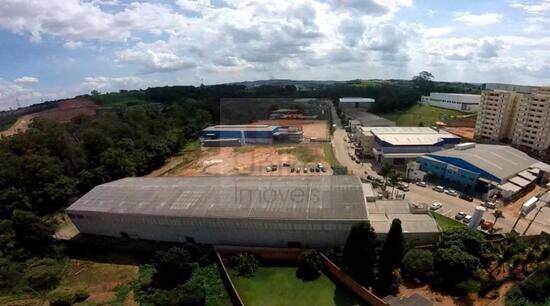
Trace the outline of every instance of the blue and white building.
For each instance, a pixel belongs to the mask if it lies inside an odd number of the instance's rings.
[[[456,136],[445,131],[430,127],[360,127],[359,142],[364,155],[372,155],[377,162],[381,164],[388,163],[392,165],[405,167],[407,162],[415,160],[418,156],[454,147],[456,144],[460,143],[460,137]]]
[[[201,134],[201,140],[204,145],[234,145],[257,144],[268,144],[273,143],[274,135],[280,127],[267,125],[216,125],[204,129]]]
[[[548,169],[548,165],[541,162],[516,149],[509,146],[469,143],[465,143],[456,146],[452,149],[427,154],[417,157],[417,163],[421,171],[441,180],[446,185],[473,194],[480,194],[485,197],[499,192],[505,199],[520,194],[539,179],[540,174]]]

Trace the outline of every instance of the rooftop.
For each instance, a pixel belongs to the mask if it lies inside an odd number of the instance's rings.
[[[363,102],[374,103],[375,101],[375,100],[371,98],[357,97],[343,97],[339,99],[340,104],[341,103],[350,103]]]
[[[146,177],[126,178],[97,186],[69,207],[66,211],[73,212],[89,211],[89,212],[207,218],[287,219],[298,220],[364,220],[368,217],[365,199],[363,195],[361,182],[358,177],[348,176],[302,176],[298,177],[282,176],[240,177],[208,177]]]
[[[411,213],[408,200],[399,200],[391,201],[381,200],[373,203],[369,203],[368,209],[369,217],[369,221],[372,225],[375,231],[379,233],[385,233],[389,231],[393,219],[401,219],[403,232],[416,233],[438,232],[439,230],[437,224],[433,218],[427,214],[415,214]]]
[[[342,111],[348,116],[355,120],[360,121],[362,126],[395,126],[395,122],[387,119],[359,109],[348,109],[344,108]]]
[[[436,152],[428,154],[430,156],[452,157],[461,159],[503,180],[514,176],[519,173],[540,162],[535,159],[530,157],[526,154],[512,147],[504,145],[477,144],[474,146],[463,150],[451,149]]]
[[[216,126],[211,126],[204,129],[204,131],[209,132],[207,131],[234,130],[244,130],[265,131],[272,131],[277,128],[276,126],[264,125],[214,125]]]
[[[445,139],[459,139],[459,137],[442,130],[438,130],[428,127],[366,127],[362,129],[364,133],[370,133],[382,141],[386,142],[393,145],[433,145]]]

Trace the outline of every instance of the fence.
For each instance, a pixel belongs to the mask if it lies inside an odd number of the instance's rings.
[[[384,301],[373,293],[355,281],[345,273],[336,265],[325,256],[326,255],[320,254],[323,260],[324,266],[328,272],[344,285],[364,300],[371,305],[376,306],[388,306],[389,304]]]
[[[236,255],[244,252],[253,254],[262,260],[270,262],[296,262],[299,256],[303,249],[297,248],[278,248],[256,247],[223,246],[216,246],[216,251],[225,257]]]
[[[233,306],[244,306],[244,304],[236,289],[233,284],[225,266],[221,257],[219,253],[217,251],[216,254],[216,261],[219,273],[221,277],[225,287],[228,293]]]

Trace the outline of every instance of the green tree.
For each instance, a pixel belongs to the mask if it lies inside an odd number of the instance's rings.
[[[301,253],[298,260],[298,269],[297,273],[299,277],[305,280],[314,280],[320,276],[323,268],[323,264],[322,259],[320,255],[317,251],[313,250],[309,250]]]
[[[406,279],[415,282],[419,282],[426,281],[430,280],[433,274],[433,261],[434,263],[433,255],[430,251],[419,249],[412,249],[407,252],[404,257],[402,262],[401,269],[402,276]]]
[[[237,255],[230,258],[230,266],[236,270],[240,276],[245,276],[250,277],[254,275],[257,270],[259,265],[259,261],[253,254],[247,253],[241,253]]]
[[[12,224],[15,235],[16,242],[18,246],[22,247],[28,251],[30,256],[34,255],[39,256],[49,255],[52,251],[53,238],[54,230],[51,225],[47,224],[33,213],[19,210],[14,210],[12,218]]]
[[[376,259],[376,234],[374,230],[368,222],[360,222],[352,227],[348,236],[343,253],[343,262],[348,271],[353,278],[364,286],[370,286],[373,282],[375,278],[374,274]]]
[[[380,269],[393,270],[399,267],[404,253],[404,244],[403,233],[400,219],[393,219],[390,229],[386,237],[380,256]]]
[[[0,219],[9,219],[15,209],[24,210],[30,210],[31,208],[28,196],[26,196],[24,191],[18,188],[13,187],[9,187],[5,189],[0,191]]]
[[[156,270],[152,278],[152,284],[154,288],[170,289],[182,284],[189,280],[192,274],[192,267],[189,253],[184,249],[176,247],[173,247],[165,251],[157,251],[155,254],[154,266]]]
[[[502,211],[497,209],[493,213],[494,218],[495,218],[493,227],[497,222],[500,218],[504,217],[503,213]]]
[[[456,246],[450,246],[452,247],[438,249],[434,256],[434,268],[436,285],[442,288],[449,288],[452,290],[458,290],[457,285],[463,282],[475,279],[476,274],[481,267],[479,259],[473,256]]]

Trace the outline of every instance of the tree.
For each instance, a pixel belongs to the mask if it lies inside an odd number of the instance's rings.
[[[493,213],[494,218],[495,216],[495,220],[493,226],[496,225],[497,221],[504,216],[502,211],[497,209]]]
[[[306,251],[301,253],[298,260],[298,269],[297,273],[299,277],[305,280],[313,280],[319,277],[321,274],[323,266],[322,258],[318,252],[313,250],[309,250],[311,251]]]
[[[257,258],[253,255],[248,253],[241,253],[240,255],[234,256],[230,258],[230,266],[237,270],[239,275],[244,276],[250,277],[254,275],[259,266],[259,262]]]
[[[343,257],[344,264],[351,276],[360,283],[365,286],[370,286],[374,280],[374,271],[376,260],[376,234],[371,226],[368,222],[362,222],[353,226],[351,229],[344,248]]]
[[[192,274],[192,268],[189,253],[184,249],[176,247],[173,247],[165,251],[157,251],[155,254],[155,259],[154,266],[156,270],[153,276],[152,281],[153,287],[157,288],[170,289],[182,284],[189,280]]]
[[[402,262],[401,269],[402,276],[406,279],[415,282],[428,281],[432,277],[433,273],[433,261],[434,263],[433,255],[430,251],[419,249],[412,249],[407,252],[404,257]]]
[[[458,290],[457,285],[465,281],[472,280],[476,274],[480,267],[479,259],[473,256],[456,246],[452,246],[447,248],[441,248],[437,250],[434,256],[434,271],[436,275],[435,280],[435,284],[442,288],[449,288],[452,290]]]
[[[47,224],[38,217],[32,213],[27,211],[15,210],[12,217],[12,224],[17,245],[29,251],[29,256],[37,255],[38,256],[42,256],[50,254],[53,241],[54,230],[51,225]]]
[[[393,219],[390,229],[386,237],[380,256],[380,269],[393,270],[400,266],[404,251],[404,245],[403,234],[401,225],[401,221],[398,219]]]
[[[434,77],[431,73],[426,71],[421,71],[418,75],[413,77],[412,80],[413,84],[415,84],[417,88],[419,88],[425,93],[430,91],[433,86],[433,81]]]

